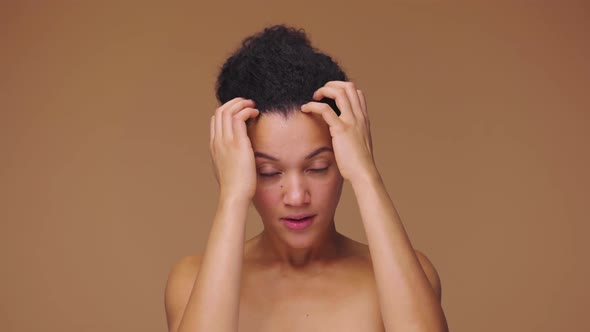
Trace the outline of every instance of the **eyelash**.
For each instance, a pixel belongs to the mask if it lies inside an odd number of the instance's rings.
[[[329,167],[323,167],[325,168],[311,169],[309,170],[313,172],[316,173],[321,173],[325,172],[328,168]]]
[[[321,173],[325,172],[328,168],[329,167],[324,167],[326,168],[310,169],[308,170],[314,173]],[[267,177],[272,177],[276,175],[280,174],[280,172],[275,172],[271,173],[259,173],[260,176]]]
[[[273,173],[259,173],[260,176],[267,177],[271,177],[279,174],[281,173],[275,172]]]

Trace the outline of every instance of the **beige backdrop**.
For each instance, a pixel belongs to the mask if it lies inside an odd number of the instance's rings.
[[[415,247],[427,253],[437,268],[443,281],[443,305],[452,331],[590,331],[587,311],[590,306],[587,209],[589,193],[590,91],[590,7],[587,2],[537,2],[533,4],[451,5],[439,0],[387,5],[371,1],[341,2],[291,1],[287,4],[243,4],[183,2],[169,3],[82,1],[3,1],[0,8],[0,221],[0,330],[9,332],[48,331],[165,331],[163,293],[168,271],[176,259],[203,250],[216,202],[216,187],[211,171],[207,146],[209,115],[217,107],[213,85],[219,66],[244,37],[271,23],[286,23],[306,28],[314,44],[335,57],[367,95],[378,164]],[[339,230],[356,239],[365,241],[354,198],[347,187],[336,219]],[[249,236],[261,230],[254,212],[247,227]]]

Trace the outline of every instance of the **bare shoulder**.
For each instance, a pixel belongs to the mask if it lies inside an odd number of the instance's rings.
[[[440,302],[442,298],[442,290],[441,281],[438,273],[434,265],[431,261],[426,254],[419,250],[415,250],[415,253],[427,278],[439,301]],[[371,265],[371,261],[369,248],[366,244],[362,243],[349,239],[347,239],[351,253],[359,258],[367,264]]]
[[[415,250],[416,255],[421,265],[423,270],[436,294],[440,303],[442,296],[442,290],[441,281],[438,273],[435,267],[428,257],[422,252],[418,250]]]
[[[193,256],[186,256],[182,258],[173,265],[169,273],[166,285],[165,294],[165,307],[169,331],[176,331],[180,322],[181,318],[190,295],[201,263],[201,256],[195,255]]]

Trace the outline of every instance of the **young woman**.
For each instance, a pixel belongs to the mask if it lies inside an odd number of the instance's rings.
[[[218,207],[203,255],[185,257],[174,266],[167,282],[165,304],[169,331],[257,331],[448,331],[441,303],[441,285],[437,272],[426,256],[413,248],[376,167],[373,156],[366,101],[363,95],[330,57],[313,48],[303,31],[279,25],[271,27],[246,39],[239,50],[226,61],[218,78],[217,95],[221,105],[210,119],[210,148],[220,189]],[[336,232],[334,217],[344,179],[350,182],[356,196],[368,242],[368,247]],[[246,214],[252,202],[263,220],[264,231],[244,242]]]

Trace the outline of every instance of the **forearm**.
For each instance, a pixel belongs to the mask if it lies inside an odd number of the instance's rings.
[[[238,326],[240,285],[244,245],[245,223],[249,201],[238,199],[221,199],[214,219],[198,274],[178,331],[183,332],[211,331],[236,332]]]
[[[375,277],[379,295],[379,300],[386,331],[447,331],[446,322],[442,308],[422,268],[411,243],[393,203],[386,190],[377,170],[359,180],[351,183],[357,199],[367,238],[373,264]]]

